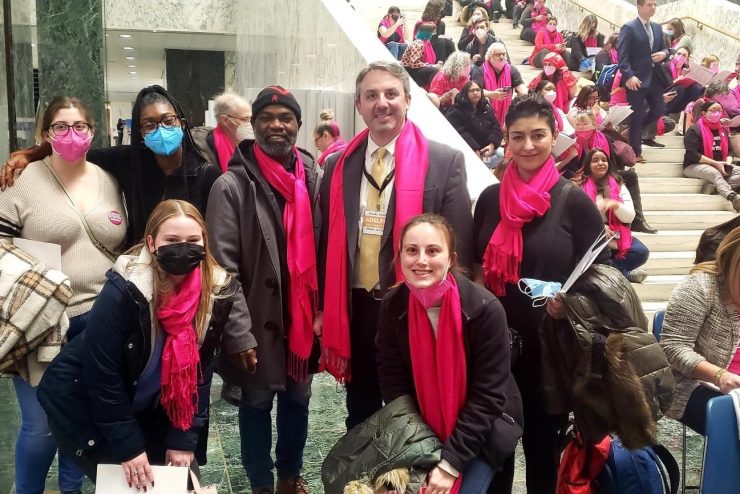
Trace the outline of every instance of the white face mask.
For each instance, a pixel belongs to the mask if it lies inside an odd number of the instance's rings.
[[[254,139],[254,132],[251,125],[248,121],[247,123],[241,124],[237,129],[236,133],[237,143],[247,139],[252,140]]]
[[[481,28],[477,28],[479,29],[476,29],[475,33],[478,38],[481,38],[486,37],[487,33],[485,29]]]
[[[553,90],[549,91],[546,91],[543,95],[544,98],[547,102],[552,103],[554,102],[557,96],[556,92]]]

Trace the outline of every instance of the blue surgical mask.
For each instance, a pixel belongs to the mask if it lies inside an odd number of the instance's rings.
[[[164,156],[169,156],[175,153],[180,147],[182,142],[183,136],[182,128],[178,126],[168,127],[159,126],[156,130],[148,134],[144,138],[144,145],[157,155]]]
[[[539,307],[545,305],[548,298],[552,298],[560,291],[562,287],[561,283],[555,282],[549,282],[528,278],[521,278],[518,283],[518,287],[521,292],[529,297],[533,300],[533,307]]]
[[[429,31],[420,31],[416,34],[417,39],[424,40],[428,40],[432,38],[433,32]]]

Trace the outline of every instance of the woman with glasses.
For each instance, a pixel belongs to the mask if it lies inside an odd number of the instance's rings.
[[[61,270],[68,276],[73,293],[61,325],[61,332],[69,341],[85,329],[89,312],[105,281],[105,275],[112,265],[115,254],[121,251],[125,240],[127,225],[122,197],[114,177],[85,158],[94,133],[94,121],[84,104],[76,98],[55,97],[45,111],[40,124],[40,137],[52,150],[51,155],[29,164],[14,186],[0,194],[0,241],[8,242],[14,237],[61,245]],[[36,365],[18,366],[13,382],[21,410],[21,424],[15,451],[15,481],[17,494],[41,494],[44,490],[47,473],[57,451],[57,445],[48,429],[47,418],[36,397],[36,388],[45,367]],[[60,455],[59,476],[59,490],[63,493],[81,492],[83,473],[64,455]]]
[[[161,86],[155,85],[144,88],[140,91],[134,104],[132,114],[132,144],[89,151],[88,159],[113,175],[117,180],[124,194],[128,213],[128,226],[126,246],[131,246],[142,239],[147,217],[159,202],[166,199],[180,199],[189,201],[204,215],[211,185],[221,173],[219,167],[208,163],[195,145],[181,108],[174,98]],[[14,172],[25,167],[28,162],[41,159],[51,154],[52,149],[47,143],[17,153],[5,164],[4,184],[11,184]]]

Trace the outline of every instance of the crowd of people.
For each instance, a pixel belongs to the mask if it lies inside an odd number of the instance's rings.
[[[29,339],[40,323],[3,314],[28,339],[13,363],[13,382],[21,410],[15,472],[17,494],[39,494],[58,449],[60,492],[80,493],[84,475],[95,481],[97,464],[120,463],[128,485],[139,490],[155,483],[151,465],[203,465],[206,460],[210,388],[214,371],[224,379],[223,398],[239,407],[240,457],[254,494],[309,492],[302,474],[313,374],[326,371],[346,388],[347,436],[358,432],[391,405],[411,398],[411,411],[437,441],[436,457],[422,469],[426,494],[511,492],[515,471],[514,450],[522,439],[528,492],[555,493],[568,413],[554,413],[540,384],[555,363],[542,361],[542,321],[566,321],[570,309],[564,297],[533,294],[520,285],[562,284],[604,233],[609,244],[595,259],[617,280],[644,281],[648,249],[632,231],[654,232],[644,220],[636,171],[645,135],[679,94],[659,87],[651,65],[662,63],[695,122],[685,132],[685,174],[708,181],[740,211],[740,168],[731,161],[735,139],[727,124],[740,104],[740,88],[717,80],[699,91],[684,70],[693,46],[679,19],[670,21],[664,31],[651,21],[656,0],[637,0],[638,17],[605,43],[594,16],[587,16],[570,46],[543,0],[468,5],[468,25],[454,50],[443,37],[442,2],[431,2],[407,43],[400,9],[393,6],[378,27],[378,37],[401,62],[372,62],[356,75],[355,107],[368,128],[345,140],[331,110],[323,111],[311,133],[319,156],[295,146],[304,115],[290,89],[269,85],[250,103],[230,90],[215,98],[216,128],[190,128],[177,101],[159,85],[142,88],[132,108],[130,145],[90,149],[96,124],[82,100],[56,97],[38,120],[38,146],[14,153],[0,174],[0,265],[17,268],[16,285],[40,264],[11,241],[16,238],[61,245],[61,267],[35,270],[46,338]],[[706,400],[740,386],[736,307],[740,233],[723,227],[719,247],[681,283],[668,304],[662,345],[676,375],[675,397],[668,414],[702,433]],[[429,88],[430,97],[468,144],[500,179],[471,203],[462,151],[428,139],[408,117],[411,79]],[[612,71],[634,112],[626,129],[604,124],[608,108],[598,84],[579,85],[570,68],[592,58],[587,49],[603,46],[601,72]],[[509,16],[535,46],[530,62],[543,70],[527,87],[489,24]],[[560,133],[573,137],[576,144],[556,157],[552,152]],[[11,283],[0,286],[0,297],[13,295]],[[274,401],[277,444],[272,454]],[[717,390],[699,386],[700,381],[715,382]],[[376,466],[388,459],[378,450]],[[733,78],[740,80],[740,58]]]

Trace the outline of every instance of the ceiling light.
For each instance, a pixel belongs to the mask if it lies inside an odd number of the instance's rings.
[[[306,57],[309,58],[314,58],[318,56],[315,54],[307,54]]]
[[[139,73],[136,71],[130,71],[128,72],[132,75],[135,75]]]
[[[125,46],[124,45],[123,50],[130,51],[134,50],[134,48],[133,47]]]
[[[135,68],[138,66],[134,65],[131,64],[126,67],[130,68]]]
[[[330,47],[332,48],[337,46],[337,44],[331,43],[330,43],[325,46]]]
[[[126,56],[125,59],[128,60],[135,60],[135,57],[131,56]]]
[[[299,63],[294,63],[291,65],[295,66],[299,66]]]
[[[133,37],[129,34],[120,34],[119,37],[122,38],[130,38]]]

